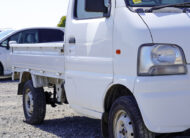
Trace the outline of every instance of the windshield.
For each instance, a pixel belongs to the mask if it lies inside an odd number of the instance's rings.
[[[12,30],[8,30],[0,32],[0,40],[4,38],[6,36],[12,32],[14,31]]]
[[[190,2],[190,0],[126,0],[127,5],[131,6],[132,7],[148,7],[159,6],[163,5],[174,4],[185,3]]]

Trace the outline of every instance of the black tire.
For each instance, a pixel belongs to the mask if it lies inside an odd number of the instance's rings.
[[[114,124],[120,124],[117,126],[123,126],[121,127],[122,129],[124,131],[120,131],[118,132],[122,135],[131,135],[135,138],[155,138],[155,137],[154,133],[150,132],[146,127],[144,124],[143,120],[140,113],[139,109],[135,100],[132,96],[125,96],[118,98],[113,104],[110,111],[109,116],[108,124],[109,138],[115,138],[114,129]],[[129,127],[126,125],[128,127],[123,127],[124,125],[120,125],[122,121],[120,122],[115,118],[117,118],[117,116],[121,111],[121,113],[123,112],[127,114],[123,116],[122,115],[122,119],[126,117],[127,118],[131,121],[129,123],[125,123],[131,125],[131,127],[133,131],[131,132],[127,131],[127,129],[123,129]],[[113,123],[116,121],[117,120],[117,123]]]
[[[45,94],[43,88],[34,88],[31,80],[30,80],[25,83],[23,91],[23,107],[25,118],[27,123],[32,124],[40,124],[44,121],[46,110],[46,101]],[[29,109],[27,105],[33,105],[32,112],[30,112],[26,109]],[[28,100],[30,96],[28,96],[29,94],[33,96],[32,97],[33,104],[31,104],[31,100]]]
[[[3,67],[0,62],[0,75],[1,77],[4,73]]]

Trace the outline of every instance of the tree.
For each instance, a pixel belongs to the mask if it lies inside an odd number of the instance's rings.
[[[56,26],[61,27],[65,27],[66,21],[66,16],[63,16],[60,20],[59,24]]]

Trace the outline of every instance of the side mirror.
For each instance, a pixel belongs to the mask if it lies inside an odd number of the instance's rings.
[[[86,0],[85,6],[85,10],[89,12],[100,12],[107,13],[108,11],[108,7],[105,6],[105,4],[104,0]]]
[[[9,41],[9,46],[14,44],[18,44],[17,43],[16,41]]]
[[[9,43],[7,47],[7,49],[10,49],[10,46],[18,43],[15,41],[9,41]]]

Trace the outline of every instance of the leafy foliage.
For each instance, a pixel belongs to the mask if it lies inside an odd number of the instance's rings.
[[[66,21],[66,16],[63,16],[60,20],[59,24],[56,26],[61,27],[65,27]]]

